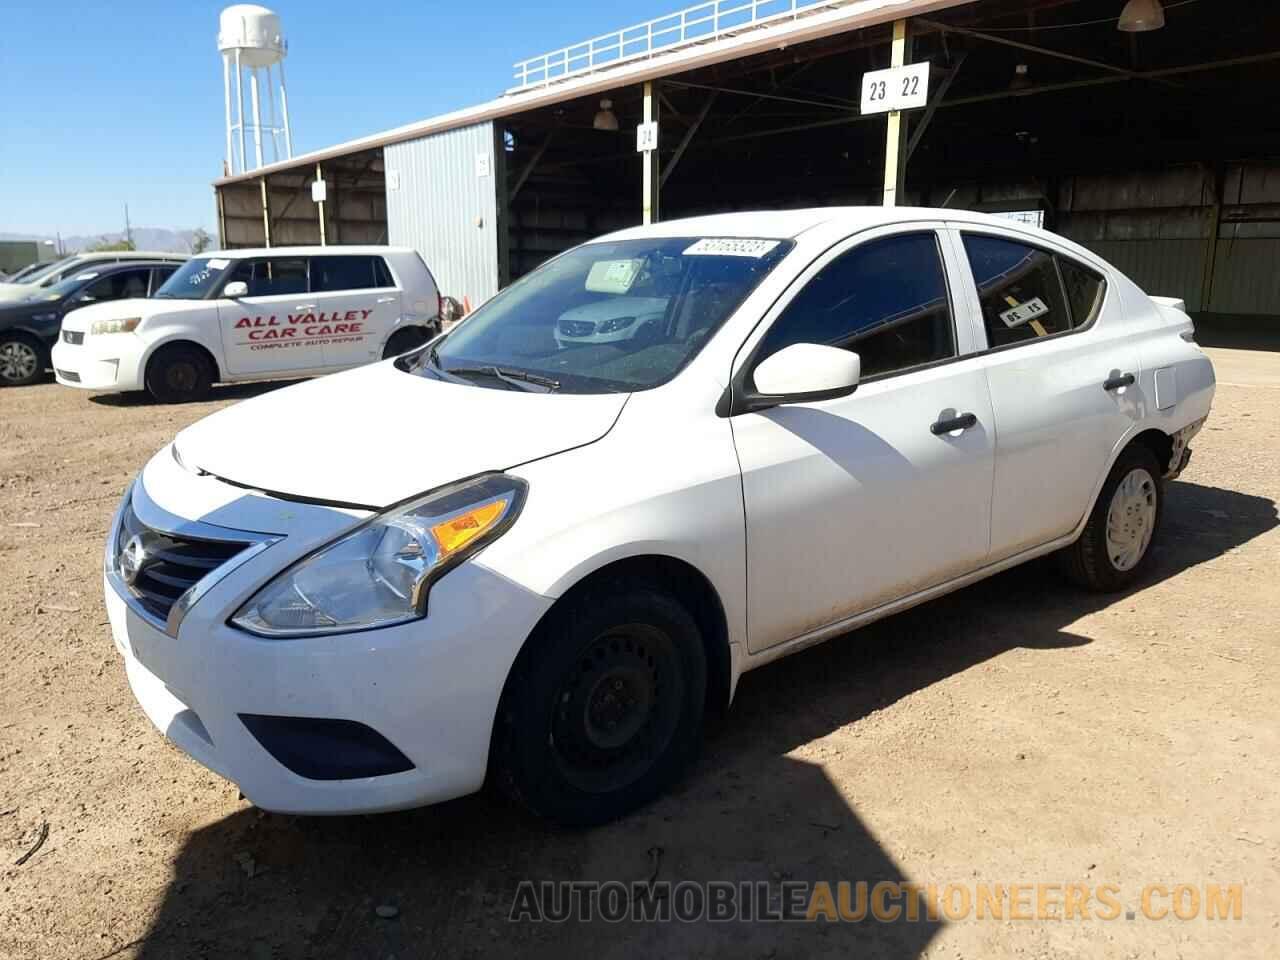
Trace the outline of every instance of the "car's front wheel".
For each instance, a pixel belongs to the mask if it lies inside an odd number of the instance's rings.
[[[1138,580],[1148,564],[1152,544],[1162,518],[1164,494],[1163,473],[1157,459],[1150,449],[1140,444],[1133,444],[1121,453],[1106,480],[1083,532],[1077,542],[1062,552],[1063,567],[1071,578],[1083,587],[1102,592],[1122,590]]]
[[[0,384],[12,386],[22,386],[35,383],[42,378],[47,365],[46,352],[41,344],[35,338],[20,332],[0,334]]]
[[[697,622],[678,601],[656,588],[618,584],[585,591],[551,613],[530,642],[508,684],[499,718],[495,755],[501,785],[537,814],[567,825],[594,825],[622,816],[654,798],[684,774],[700,747],[706,680],[705,652]]]
[[[215,376],[210,360],[200,348],[182,343],[175,343],[161,348],[148,363],[145,376],[145,387],[149,394],[160,403],[178,403],[199,400],[207,396]]]

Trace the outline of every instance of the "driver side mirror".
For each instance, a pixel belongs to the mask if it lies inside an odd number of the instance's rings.
[[[248,288],[246,283],[242,281],[232,281],[223,288],[223,297],[234,299],[244,297],[248,295]]]
[[[856,390],[860,377],[860,358],[857,353],[831,346],[807,343],[799,343],[783,348],[760,363],[752,374],[756,390],[746,392],[734,405],[733,413],[752,412],[786,404],[815,402],[847,396]]]

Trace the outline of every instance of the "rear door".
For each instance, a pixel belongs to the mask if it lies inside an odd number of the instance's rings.
[[[247,284],[248,295],[234,299],[223,297],[216,302],[226,372],[241,377],[324,368],[324,339],[316,319],[316,303],[309,293],[307,257],[287,256],[239,260],[226,277],[223,285],[238,281]]]
[[[326,331],[325,362],[328,367],[349,367],[380,359],[383,345],[394,329],[401,316],[401,297],[381,256],[342,254],[311,256],[311,287],[320,315],[317,323]]]
[[[1142,413],[1138,388],[1124,384],[1127,377],[1140,375],[1137,346],[1126,337],[1119,297],[1109,290],[1103,273],[1066,253],[993,230],[963,226],[955,234],[970,271],[964,271],[966,292],[980,311],[987,354],[985,358],[997,436],[992,507],[992,558],[993,562],[1069,534],[1084,515],[1116,447]]]

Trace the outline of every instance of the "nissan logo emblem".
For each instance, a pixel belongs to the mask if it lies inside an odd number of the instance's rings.
[[[120,574],[125,583],[131,586],[135,583],[142,569],[147,558],[146,551],[140,535],[133,535],[121,551],[118,560]]]

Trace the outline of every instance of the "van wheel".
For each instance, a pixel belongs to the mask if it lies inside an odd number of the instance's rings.
[[[406,353],[426,343],[432,334],[426,329],[419,327],[408,327],[397,331],[390,337],[384,349],[383,359],[389,359]]]
[[[1125,589],[1142,576],[1148,564],[1152,545],[1162,517],[1164,495],[1163,472],[1154,454],[1142,444],[1133,444],[1123,451],[1109,474],[1082,534],[1075,544],[1061,551],[1060,555],[1066,574],[1079,585],[1098,592],[1111,592]]]
[[[149,394],[157,401],[163,403],[179,403],[203,399],[208,393],[214,378],[214,372],[207,356],[197,347],[185,344],[173,344],[160,349],[148,363],[145,378],[145,386]]]
[[[705,650],[696,621],[676,600],[654,588],[617,583],[583,594],[551,612],[530,641],[508,683],[499,718],[495,759],[501,786],[535,813],[565,825],[592,825],[615,819],[651,800],[680,778],[697,754],[701,740],[706,682]]]
[[[46,351],[37,339],[20,332],[0,334],[0,384],[12,386],[23,386],[33,384],[42,379],[47,365]]]

